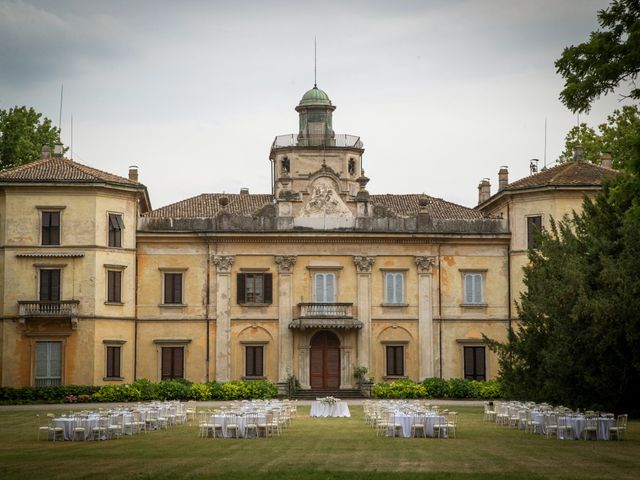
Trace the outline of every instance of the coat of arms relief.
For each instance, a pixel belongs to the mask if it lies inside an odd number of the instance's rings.
[[[299,213],[298,217],[313,217],[324,216],[347,217],[353,217],[352,213],[336,191],[336,189],[333,181],[325,177],[321,177],[314,181],[310,188],[311,195],[308,201]]]

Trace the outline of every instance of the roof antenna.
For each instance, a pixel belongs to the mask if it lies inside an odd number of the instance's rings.
[[[545,116],[544,131],[544,169],[546,169],[547,163],[546,157],[547,151],[547,119]]]
[[[70,158],[73,162],[73,116],[71,113],[71,121],[70,132],[71,136],[70,143]]]
[[[314,38],[314,88],[317,88],[317,39],[315,35]]]
[[[58,123],[59,136],[61,133],[61,120],[62,116],[63,98],[63,84],[61,84],[60,102],[59,115],[59,125]]]

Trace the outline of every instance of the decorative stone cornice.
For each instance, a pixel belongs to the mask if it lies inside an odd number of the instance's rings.
[[[431,269],[435,264],[435,257],[431,256],[427,257],[428,256],[415,256],[415,262],[418,268],[419,273],[427,274],[431,273]]]
[[[354,263],[356,267],[358,273],[370,273],[373,265],[375,261],[375,257],[371,256],[354,256]]]
[[[213,262],[216,267],[218,273],[230,273],[232,266],[234,262],[234,256],[214,256]]]
[[[292,273],[293,267],[297,260],[297,256],[275,256],[275,262],[278,266],[278,273]]]

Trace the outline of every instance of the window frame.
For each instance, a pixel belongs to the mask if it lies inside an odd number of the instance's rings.
[[[174,307],[182,307],[186,306],[185,301],[185,274],[187,269],[161,269],[162,277],[161,305],[161,306]],[[167,275],[181,275],[180,290],[180,302],[167,302]]]
[[[486,307],[486,294],[485,290],[487,270],[474,269],[472,270],[460,270],[462,282],[462,301],[461,306],[466,307]],[[480,299],[475,298],[475,287],[472,283],[471,290],[471,301],[468,301],[467,288],[467,277],[476,278],[480,279]]]
[[[236,276],[236,304],[244,306],[252,306],[271,305],[273,302],[273,274],[269,272],[243,271],[245,272],[238,272]],[[257,298],[255,284],[257,277],[262,277],[261,292],[261,296],[260,301],[250,300],[247,298],[249,294],[248,290],[248,280],[252,277],[254,285],[254,296]]]
[[[38,273],[37,290],[37,297],[40,302],[59,302],[62,300],[63,284],[63,270],[62,266],[37,266]],[[45,271],[49,272],[54,271],[58,271],[58,299],[42,299],[42,273]]]
[[[110,248],[123,248],[123,232],[125,228],[124,220],[123,218],[124,214],[120,212],[107,212],[107,246]],[[113,216],[115,225],[112,222],[112,218]],[[112,231],[113,233],[113,243],[112,240]]]
[[[479,345],[462,345],[462,363],[463,369],[462,374],[463,378],[472,380],[487,381],[487,358],[486,345]],[[483,374],[477,374],[477,361],[476,351],[480,351],[478,350],[482,350],[483,354]],[[472,356],[473,360],[473,374],[467,374],[467,349],[473,352]]]
[[[405,284],[406,286],[405,271],[384,271],[384,301],[383,306],[406,306],[405,297],[406,299]],[[396,298],[397,291],[396,280],[393,280],[394,284],[393,289],[393,298],[389,298],[389,282],[390,278],[401,278],[401,284],[400,299]]]
[[[123,305],[122,296],[123,286],[122,284],[124,275],[123,275],[125,267],[110,266],[106,266],[106,287],[105,304],[114,305]],[[118,283],[119,283],[116,298],[110,298],[111,288],[111,274],[118,274],[119,278]]]
[[[169,380],[179,378],[186,378],[185,372],[186,360],[186,345],[162,345],[160,348],[160,381],[165,380]],[[171,375],[164,376],[164,368],[165,350],[172,352],[171,359]],[[175,365],[175,359],[173,353],[179,350],[182,352],[181,355],[181,375],[179,376],[175,375],[174,369]]]
[[[53,207],[48,208],[39,208],[40,224],[40,246],[61,246],[62,230],[62,212],[63,208]],[[55,228],[57,228],[57,242],[51,242],[51,231],[48,232],[48,240],[45,244],[45,228],[54,228],[52,225],[45,226],[45,214],[50,214],[57,214],[57,219],[58,224]]]
[[[65,340],[36,339],[34,345],[34,350],[33,359],[34,363],[33,372],[33,385],[37,387],[40,386],[49,386],[64,385],[64,356]],[[59,367],[60,372],[59,377],[54,377],[50,375],[38,377],[38,344],[54,344],[54,343],[59,345],[60,352]],[[58,380],[58,383],[50,383],[38,384],[38,379],[47,380]],[[47,362],[47,373],[50,373],[50,364]]]
[[[541,233],[543,228],[543,218],[542,214],[536,214],[534,215],[526,215],[526,245],[528,250],[535,250],[539,249],[539,240],[537,243],[534,236],[535,235],[532,226],[535,225],[535,219],[537,219],[539,223],[537,226],[539,232]]]
[[[393,342],[384,344],[384,364],[385,378],[406,378],[406,344]],[[399,348],[402,353],[401,356],[402,365],[401,363],[401,373],[398,373],[397,365],[396,362],[398,359],[397,353]],[[390,371],[389,356],[389,349],[394,349],[393,360],[393,371]]]
[[[265,364],[264,360],[266,347],[266,343],[248,343],[243,345],[244,349],[244,374],[243,379],[262,379],[266,378],[265,373]],[[255,353],[254,354],[254,360],[253,364],[254,369],[253,373],[249,372],[249,357],[248,353],[250,349],[260,349],[260,369],[259,373],[254,370],[257,365]]]
[[[312,293],[313,303],[323,303],[332,304],[338,302],[338,275],[336,271],[332,270],[325,270],[321,271],[313,271]],[[323,297],[326,298],[327,297],[326,293],[326,279],[330,275],[333,279],[333,296],[332,294],[333,299],[331,301],[318,299],[318,286],[317,282],[320,275],[324,276],[325,280],[323,282]]]

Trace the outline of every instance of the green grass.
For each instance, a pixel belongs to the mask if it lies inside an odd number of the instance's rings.
[[[276,479],[384,479],[391,477],[401,479],[429,478],[436,479],[466,478],[472,479],[599,478],[637,478],[640,471],[640,422],[631,422],[627,437],[621,442],[558,441],[483,422],[479,407],[455,407],[461,413],[458,438],[449,440],[388,438],[376,437],[375,431],[364,424],[362,407],[351,407],[352,419],[313,419],[308,417],[308,407],[300,407],[298,417],[290,428],[280,437],[265,439],[202,439],[197,437],[197,427],[187,426],[104,442],[58,442],[36,441],[35,411],[0,412],[0,478],[102,478],[171,479],[175,478]]]

